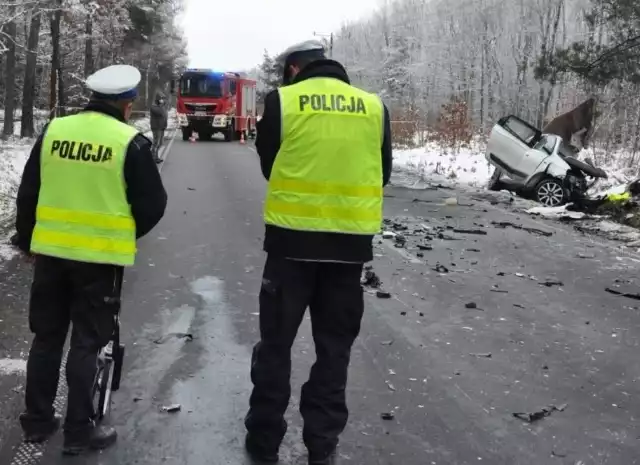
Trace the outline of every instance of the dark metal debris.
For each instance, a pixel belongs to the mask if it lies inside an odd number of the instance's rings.
[[[475,309],[477,308],[477,304],[474,302],[470,302],[466,304],[465,303],[465,307],[469,309]]]
[[[426,251],[430,251],[434,249],[433,248],[431,245],[425,244],[418,244],[417,247],[420,250]]]
[[[171,404],[173,405],[164,406],[162,407],[162,411],[170,413],[173,413],[181,411],[181,405],[179,404]]]
[[[471,353],[470,355],[475,357],[482,358],[492,358],[492,354],[490,353]]]
[[[162,344],[166,342],[170,339],[175,338],[179,339],[183,339],[189,342],[193,340],[194,338],[192,334],[190,333],[169,333],[154,341],[154,343],[158,344]]]
[[[487,231],[476,229],[467,229],[455,228],[454,227],[453,232],[458,233],[465,234],[484,235],[488,235]]]
[[[391,297],[391,293],[386,291],[382,291],[380,290],[376,292],[376,297],[382,299],[390,299]]]
[[[539,283],[541,285],[548,287],[558,286],[561,287],[564,285],[561,281],[550,279],[544,281]]]
[[[448,273],[449,271],[449,269],[443,265],[439,264],[435,264],[437,265],[433,268],[434,270],[435,271],[441,273]]]
[[[514,303],[513,306],[519,308],[524,309],[526,308],[522,305],[517,303]]]
[[[504,221],[500,222],[492,221],[491,223],[494,227],[498,228],[505,229],[509,227],[526,231],[530,233],[535,234],[546,237],[549,237],[553,235],[553,232],[546,231],[535,228],[527,227],[510,222]]]
[[[377,274],[373,271],[369,269],[365,271],[364,276],[362,280],[362,284],[369,287],[374,288],[379,288],[382,283],[380,279]]]
[[[394,419],[395,417],[393,413],[391,412],[383,412],[385,413],[381,413],[381,418],[384,420],[389,421]]]
[[[565,410],[568,404],[563,404],[559,406],[552,405],[543,408],[535,412],[529,413],[528,412],[522,413],[520,412],[511,414],[515,417],[528,423],[532,423],[540,420],[548,416],[557,411],[561,412]]]
[[[638,285],[634,283],[630,280],[622,279],[616,279],[612,285],[605,288],[605,291],[612,294],[636,300],[640,300],[640,290],[638,290]]]

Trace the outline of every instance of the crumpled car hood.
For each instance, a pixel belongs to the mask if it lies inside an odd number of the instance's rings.
[[[573,157],[563,157],[564,161],[570,166],[577,169],[583,171],[586,175],[597,178],[609,178],[606,172],[600,168],[595,167],[577,159]]]

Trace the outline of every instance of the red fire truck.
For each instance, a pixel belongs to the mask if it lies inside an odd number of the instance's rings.
[[[248,78],[241,73],[225,72],[218,72],[208,69],[188,69],[183,72],[178,81],[177,98],[177,110],[178,122],[182,131],[183,140],[188,140],[196,132],[201,140],[209,140],[216,133],[223,134],[225,141],[239,140],[242,135],[246,138],[255,136],[256,118],[256,81]]]

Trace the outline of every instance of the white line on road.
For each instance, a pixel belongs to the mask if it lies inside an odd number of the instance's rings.
[[[177,128],[174,130],[169,142],[165,147],[163,151],[162,152],[162,160],[163,160],[159,168],[159,172],[161,173],[164,166],[168,157],[175,139],[175,137],[177,133]]]

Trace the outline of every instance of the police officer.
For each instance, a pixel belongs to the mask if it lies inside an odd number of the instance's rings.
[[[302,390],[300,410],[304,420],[303,439],[309,453],[309,465],[334,464],[338,437],[345,427],[348,415],[345,392],[351,347],[359,333],[364,304],[360,281],[364,263],[372,260],[372,238],[381,228],[384,185],[389,182],[392,166],[389,112],[378,97],[352,86],[343,65],[326,58],[323,46],[319,41],[308,41],[289,48],[280,58],[284,66],[284,86],[266,95],[263,117],[258,124],[256,145],[264,176],[269,182],[264,214],[266,226],[264,249],[268,253],[260,295],[260,340],[253,350],[251,375],[254,386],[245,423],[247,430],[245,446],[253,460],[260,463],[278,462],[278,450],[287,428],[284,416],[290,396],[291,347],[306,309],[310,309],[317,359]]]
[[[61,418],[54,409],[60,366],[69,325],[73,322],[66,371],[69,393],[64,429],[63,454],[77,455],[92,449],[104,449],[116,441],[117,433],[113,428],[95,425],[92,389],[97,369],[97,353],[108,342],[114,330],[114,313],[118,312],[123,268],[134,263],[136,252],[136,239],[148,233],[164,215],[167,197],[151,151],[151,142],[126,122],[130,115],[140,77],[139,71],[131,66],[117,65],[100,70],[88,78],[86,84],[93,93],[90,103],[77,115],[53,119],[34,146],[25,167],[17,199],[17,216],[18,246],[25,252],[35,255],[35,267],[30,299],[29,322],[34,337],[27,364],[26,409],[20,418],[26,442],[44,442],[59,429]]]

